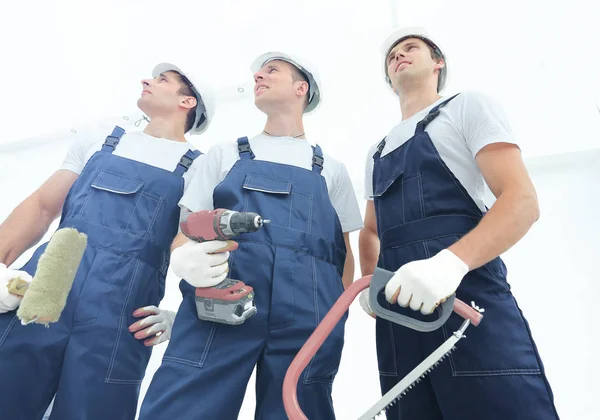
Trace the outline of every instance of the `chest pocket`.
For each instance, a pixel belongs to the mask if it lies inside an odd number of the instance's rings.
[[[243,186],[245,193],[245,204],[246,211],[254,211],[260,214],[265,218],[270,219],[272,224],[309,233],[311,232],[311,227],[313,204],[313,195],[303,192],[295,191],[293,183],[286,181],[257,174],[248,174],[245,178]]]
[[[131,234],[142,237],[148,237],[151,233],[163,199],[151,191],[144,190],[144,181],[128,177],[106,170],[102,170],[91,184],[89,194],[77,217],[92,223],[115,230],[126,231]]]
[[[386,230],[391,227],[421,219],[426,217],[421,173],[406,174],[402,171],[398,171],[393,175],[377,181],[374,186],[374,193],[372,197],[375,199],[377,208],[378,228],[381,223],[381,229]]]

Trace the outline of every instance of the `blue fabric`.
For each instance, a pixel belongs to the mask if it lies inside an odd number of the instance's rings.
[[[499,257],[468,273],[457,290],[457,297],[467,303],[474,302],[485,309],[484,317],[479,327],[469,327],[463,340],[459,341],[454,352],[386,413],[388,419],[412,418],[421,420],[460,419],[487,420],[558,419],[553,400],[553,395],[527,323],[512,294],[506,279],[506,267]],[[475,227],[484,215],[458,180],[442,160],[425,129],[453,97],[433,108],[417,126],[414,137],[382,158],[381,153],[385,144],[383,140],[374,156],[374,202],[381,248],[378,266],[394,272],[409,261],[428,258],[450,246]],[[443,327],[431,333],[420,333],[378,318],[376,324],[377,350],[381,389],[384,394],[459,328],[462,319],[454,313]],[[388,304],[382,295],[378,299],[384,307],[421,319],[430,319],[413,311]]]
[[[249,379],[255,366],[257,371],[255,419],[286,419],[282,399],[283,379],[291,361],[318,324],[343,292],[342,278],[346,249],[340,222],[330,201],[324,178],[320,175],[322,152],[315,146],[312,170],[255,159],[247,138],[238,140],[240,158],[214,192],[214,207],[257,212],[272,222],[257,232],[236,237],[240,247],[230,257],[230,277],[241,280],[254,288],[257,313],[240,325],[234,326],[198,320],[193,287],[182,281],[184,300],[178,312],[169,344],[160,367],[154,377],[142,406],[140,419],[237,419]],[[331,393],[333,381],[338,369],[343,345],[346,316],[334,330],[302,375],[298,385],[298,400],[309,419],[334,419]]]
[[[132,315],[135,309],[149,305],[158,305],[164,294],[164,282],[169,260],[170,245],[178,230],[179,212],[178,202],[183,193],[184,181],[178,168],[172,172],[112,154],[123,132],[118,126],[107,139],[103,148],[92,156],[68,193],[58,228],[73,227],[88,235],[88,244],[60,320],[46,328],[38,324],[21,325],[14,311],[0,315],[0,377],[7,379],[0,382],[0,404],[3,416],[9,419],[40,419],[56,393],[50,420],[117,419],[134,419],[140,386],[152,349],[145,346],[128,331],[128,326],[137,320]],[[42,244],[22,269],[33,275],[47,244]]]

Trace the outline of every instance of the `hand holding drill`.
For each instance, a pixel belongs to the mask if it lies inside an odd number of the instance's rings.
[[[195,298],[199,319],[234,325],[240,324],[257,312],[253,300],[253,289],[240,281],[227,278],[229,252],[237,249],[238,244],[230,239],[242,233],[257,232],[268,220],[263,220],[260,215],[252,212],[240,212],[223,209],[207,210],[188,214],[181,224],[181,231],[192,240],[172,252],[171,265],[174,272],[196,288]]]

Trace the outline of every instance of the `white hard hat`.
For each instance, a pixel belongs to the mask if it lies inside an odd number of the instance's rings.
[[[438,92],[441,92],[444,88],[448,78],[448,68],[445,54],[442,51],[437,40],[436,40],[429,34],[427,30],[421,27],[404,27],[396,30],[389,35],[383,43],[381,47],[381,52],[383,56],[383,63],[385,79],[389,87],[391,88],[391,81],[389,78],[387,71],[387,57],[390,51],[399,43],[409,38],[416,38],[420,39],[429,45],[444,61],[444,67],[439,71],[438,86]]]
[[[202,134],[208,127],[216,110],[216,103],[214,94],[210,88],[204,84],[202,79],[198,76],[192,73],[182,71],[181,69],[173,64],[164,62],[156,65],[151,76],[156,77],[162,73],[169,71],[174,71],[184,76],[191,82],[193,90],[197,97],[196,116],[195,122],[190,130],[190,134]]]
[[[321,101],[322,95],[322,90],[319,76],[314,66],[296,55],[292,58],[290,55],[280,52],[275,51],[263,54],[259,56],[252,62],[251,71],[254,73],[258,72],[268,61],[279,60],[285,61],[293,65],[307,77],[309,86],[309,95],[308,104],[304,112],[306,114],[315,110]]]

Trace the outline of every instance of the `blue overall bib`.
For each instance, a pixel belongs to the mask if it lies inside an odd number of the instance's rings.
[[[135,309],[149,305],[158,305],[164,294],[164,283],[169,262],[170,244],[177,233],[180,210],[178,204],[184,189],[184,180],[182,176],[200,152],[188,150],[173,172],[111,154],[125,131],[117,126],[99,151],[92,156],[68,193],[63,209],[59,228],[72,227],[88,235],[88,244],[60,320],[47,328],[37,324],[22,326],[14,311],[0,315],[0,414],[5,419],[40,420],[56,392],[51,420],[133,420],[136,414],[138,393],[152,351],[128,331],[128,326],[137,320],[132,315]],[[22,269],[34,276],[39,258],[46,248],[44,243]]]
[[[553,402],[553,396],[527,322],[513,297],[506,279],[506,267],[499,257],[465,276],[456,293],[457,297],[467,303],[474,302],[486,310],[480,326],[468,328],[465,339],[458,342],[456,350],[387,412],[387,419],[452,420],[533,420],[558,418]],[[395,271],[408,262],[428,258],[450,246],[475,227],[484,215],[463,186],[444,163],[425,128],[434,121],[441,108],[455,97],[451,97],[433,108],[423,120],[418,123],[413,137],[396,149],[382,157],[385,139],[380,144],[374,156],[374,201],[380,245],[379,267]],[[434,332],[422,333],[377,318],[376,325],[377,350],[381,389],[385,393],[448,338],[461,325],[461,318],[453,313],[444,326]],[[380,295],[380,301],[385,307],[421,319],[429,319],[414,311],[390,304]]]
[[[346,253],[346,249],[340,222],[330,201],[325,180],[321,175],[323,159],[319,145],[314,148],[312,171],[294,166],[256,160],[246,137],[238,140],[239,159],[213,193],[214,207],[255,212],[272,221],[257,232],[236,237],[240,247],[230,257],[230,277],[241,280],[254,288],[257,313],[240,325],[219,324],[198,319],[194,299],[194,288],[182,281],[181,288],[184,298],[177,315],[168,347],[146,395],[140,414],[140,420],[209,419],[237,419],[249,379],[256,365],[256,419],[286,419],[282,398],[283,380],[288,367],[298,351],[343,291],[342,276]],[[298,385],[298,401],[309,419],[334,419],[331,395],[333,381],[339,366],[344,339],[345,317],[335,329],[303,373]]]

